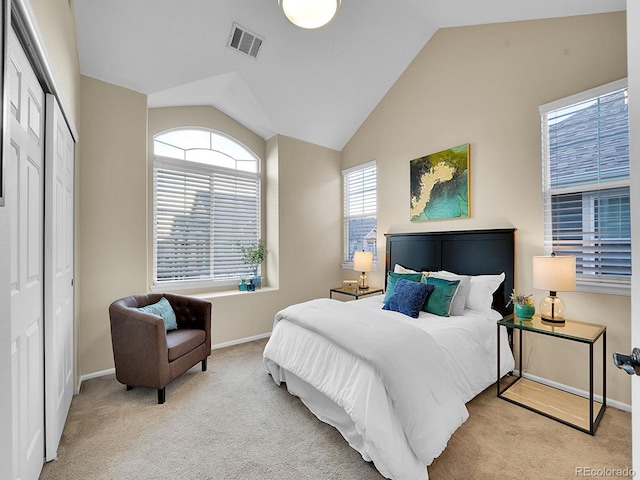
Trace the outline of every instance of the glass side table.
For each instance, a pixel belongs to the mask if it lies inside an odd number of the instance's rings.
[[[606,408],[606,326],[571,320],[566,320],[564,325],[551,324],[543,321],[538,314],[529,320],[521,319],[512,314],[505,317],[497,322],[498,330],[498,351],[497,396],[503,399],[589,434],[594,435]],[[587,344],[589,349],[589,397],[587,398],[543,384],[522,376],[522,367],[523,335],[525,331],[530,333],[546,335],[570,341]],[[500,379],[500,326],[518,330],[518,375]],[[602,346],[602,402],[594,402],[594,345],[600,338]]]
[[[376,294],[380,294],[384,292],[383,288],[377,287],[369,287],[369,289],[363,290],[356,287],[352,288],[338,287],[330,289],[330,298],[333,298],[334,293],[355,297],[356,300],[361,297]]]

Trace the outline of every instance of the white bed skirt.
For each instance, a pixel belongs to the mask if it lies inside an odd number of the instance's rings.
[[[293,395],[299,398],[304,404],[319,420],[336,428],[348,443],[350,447],[359,452],[364,460],[368,462],[374,462],[377,470],[386,478],[392,479],[396,478],[422,480],[428,480],[427,469],[412,452],[405,447],[406,442],[403,431],[398,431],[398,422],[383,421],[388,417],[381,415],[378,419],[378,426],[382,429],[387,429],[389,443],[385,451],[379,452],[377,447],[362,436],[356,424],[343,408],[328,397],[292,373],[267,360],[265,364],[269,372],[277,384],[286,383],[287,390]],[[387,465],[387,457],[391,458],[395,466],[396,477],[393,476]],[[405,471],[402,477],[398,477],[398,467]]]

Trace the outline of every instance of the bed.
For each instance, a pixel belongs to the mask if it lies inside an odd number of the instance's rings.
[[[466,403],[495,382],[496,370],[502,377],[515,367],[506,333],[501,335],[500,366],[496,358],[497,344],[496,321],[512,311],[506,306],[514,284],[514,228],[455,232],[387,234],[385,262],[386,293],[349,302],[326,299],[317,299],[287,307],[276,315],[272,334],[264,349],[264,365],[277,385],[285,383],[289,392],[298,397],[317,418],[335,427],[365,461],[372,462],[384,477],[397,480],[428,480],[428,466],[444,449],[450,437],[468,417]],[[412,304],[419,303],[421,308],[405,311],[405,298]]]

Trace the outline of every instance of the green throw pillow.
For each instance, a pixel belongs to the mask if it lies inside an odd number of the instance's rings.
[[[137,310],[159,316],[163,319],[167,331],[177,329],[177,322],[175,314],[170,304],[166,298],[162,296],[162,298],[159,302],[143,307],[138,308]]]
[[[412,281],[416,282],[420,282],[422,275],[421,273],[401,273],[389,272],[387,278],[387,283],[385,296],[383,302],[388,303],[395,290],[395,285],[398,279],[402,278],[403,279]]]
[[[423,310],[433,314],[446,317],[450,316],[451,304],[459,285],[460,280],[447,280],[439,278],[425,276],[422,280],[425,283],[433,285],[434,289],[428,297]]]

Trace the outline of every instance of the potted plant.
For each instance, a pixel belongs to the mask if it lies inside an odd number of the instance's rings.
[[[258,274],[258,268],[265,258],[267,254],[267,251],[261,239],[257,244],[246,246],[241,246],[241,250],[243,255],[243,263],[251,266],[253,273],[252,285],[256,288],[261,288],[261,278]]]
[[[531,298],[532,294],[525,295],[517,292],[516,292],[515,288],[510,296],[510,300],[507,306],[513,302],[516,317],[523,319],[531,319],[535,312],[535,301]]]

